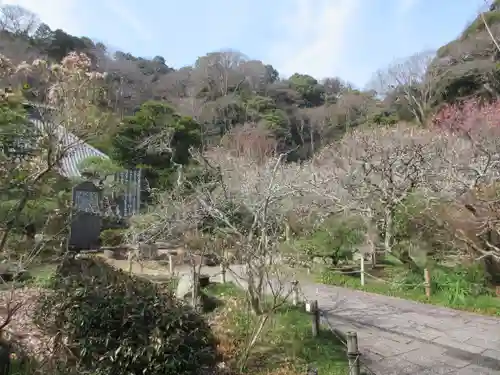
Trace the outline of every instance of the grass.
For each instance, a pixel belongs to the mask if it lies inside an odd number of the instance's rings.
[[[10,370],[9,375],[30,375],[37,374],[38,364],[37,366],[36,362],[26,358],[23,360],[19,359],[15,354],[11,354],[11,366]]]
[[[437,267],[431,271],[431,291],[433,292],[429,298],[425,294],[425,290],[423,282],[423,275],[413,273],[397,265],[392,264],[385,267],[377,276],[386,281],[385,282],[365,277],[365,286],[361,285],[359,275],[347,275],[332,271],[325,270],[317,276],[317,281],[325,284],[345,287],[383,295],[391,296],[430,304],[492,316],[500,316],[500,298],[496,297],[495,293],[484,285],[484,275],[476,273],[475,269],[466,269],[462,267],[447,268],[443,267]]]
[[[50,286],[56,271],[57,264],[53,263],[51,264],[47,264],[37,265],[29,268],[28,270],[30,277],[29,284],[40,287],[45,288]]]
[[[267,325],[250,357],[244,373],[255,375],[259,374],[302,375],[306,373],[308,367],[316,368],[319,374],[341,375],[348,374],[348,368],[345,347],[335,335],[328,329],[323,330],[318,337],[311,337],[311,317],[301,308],[285,305],[277,311]],[[231,367],[236,367],[237,359],[241,354],[249,335],[250,328],[254,326],[256,317],[247,310],[243,292],[232,284],[216,284],[207,288],[206,293],[216,297],[225,302],[212,315],[214,329],[221,340],[220,348]]]

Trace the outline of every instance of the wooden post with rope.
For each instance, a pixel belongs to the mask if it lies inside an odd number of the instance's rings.
[[[347,333],[347,354],[349,365],[349,375],[360,375],[360,362],[359,357],[360,355],[358,345],[358,340],[357,333],[352,331]]]

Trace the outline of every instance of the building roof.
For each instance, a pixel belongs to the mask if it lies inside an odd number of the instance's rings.
[[[62,145],[68,147],[69,150],[62,159],[58,169],[61,175],[68,178],[82,177],[78,167],[81,162],[89,157],[99,157],[109,159],[107,155],[85,142],[66,130],[63,126],[41,121],[41,116],[37,115],[36,111],[29,111],[29,119],[37,128],[41,130],[49,128],[54,130],[55,135],[59,138]],[[34,105],[30,104],[29,106],[34,109]]]
[[[60,167],[59,167],[61,175],[68,178],[81,177],[81,174],[78,167],[81,162],[89,157],[99,157],[109,159],[107,155],[98,150],[87,143],[80,140],[72,133],[67,134],[68,144],[71,145],[76,145],[71,147],[71,150],[62,158]]]

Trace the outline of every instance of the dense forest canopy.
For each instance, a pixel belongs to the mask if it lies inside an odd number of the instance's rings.
[[[106,98],[100,103],[101,109],[111,114],[107,136],[93,142],[96,147],[111,155],[121,155],[118,162],[129,165],[134,161],[122,159],[125,154],[119,150],[115,135],[128,133],[145,138],[152,136],[147,129],[128,131],[122,127],[135,123],[138,116],[157,102],[176,113],[173,117],[157,119],[154,127],[149,126],[150,131],[158,132],[163,126],[168,129],[178,128],[178,118],[188,118],[199,125],[199,133],[182,147],[198,144],[200,139],[203,146],[223,144],[240,152],[247,148],[241,144],[250,144],[262,154],[287,151],[289,160],[305,160],[327,144],[338,139],[350,129],[369,124],[392,124],[403,121],[425,125],[435,112],[445,104],[453,104],[472,97],[490,100],[495,99],[500,89],[497,60],[500,54],[490,34],[496,37],[500,34],[500,11],[497,2],[493,2],[489,10],[470,24],[457,39],[440,48],[437,52],[425,51],[395,62],[391,65],[375,73],[369,90],[361,90],[339,77],[320,79],[298,72],[284,80],[273,66],[234,50],[213,51],[201,56],[191,65],[176,69],[170,67],[164,57],[143,58],[124,51],[110,52],[106,46],[89,38],[70,35],[61,29],[53,30],[33,13],[18,6],[2,5],[0,17],[0,51],[14,62],[31,61],[38,58],[59,61],[71,51],[82,52],[90,57],[95,69],[106,73]],[[31,100],[43,100],[37,76],[27,76],[24,95]]]

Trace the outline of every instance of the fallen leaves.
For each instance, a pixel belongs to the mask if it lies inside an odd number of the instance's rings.
[[[9,303],[14,304],[21,302],[22,306],[16,313],[9,324],[3,331],[3,337],[11,343],[14,350],[23,353],[40,361],[47,359],[47,353],[49,353],[52,343],[52,337],[43,332],[33,321],[33,314],[37,298],[46,291],[42,289],[36,288],[16,288],[13,293],[9,290],[0,291],[0,306],[7,306]],[[5,318],[7,312],[3,309],[0,309],[0,317]]]

